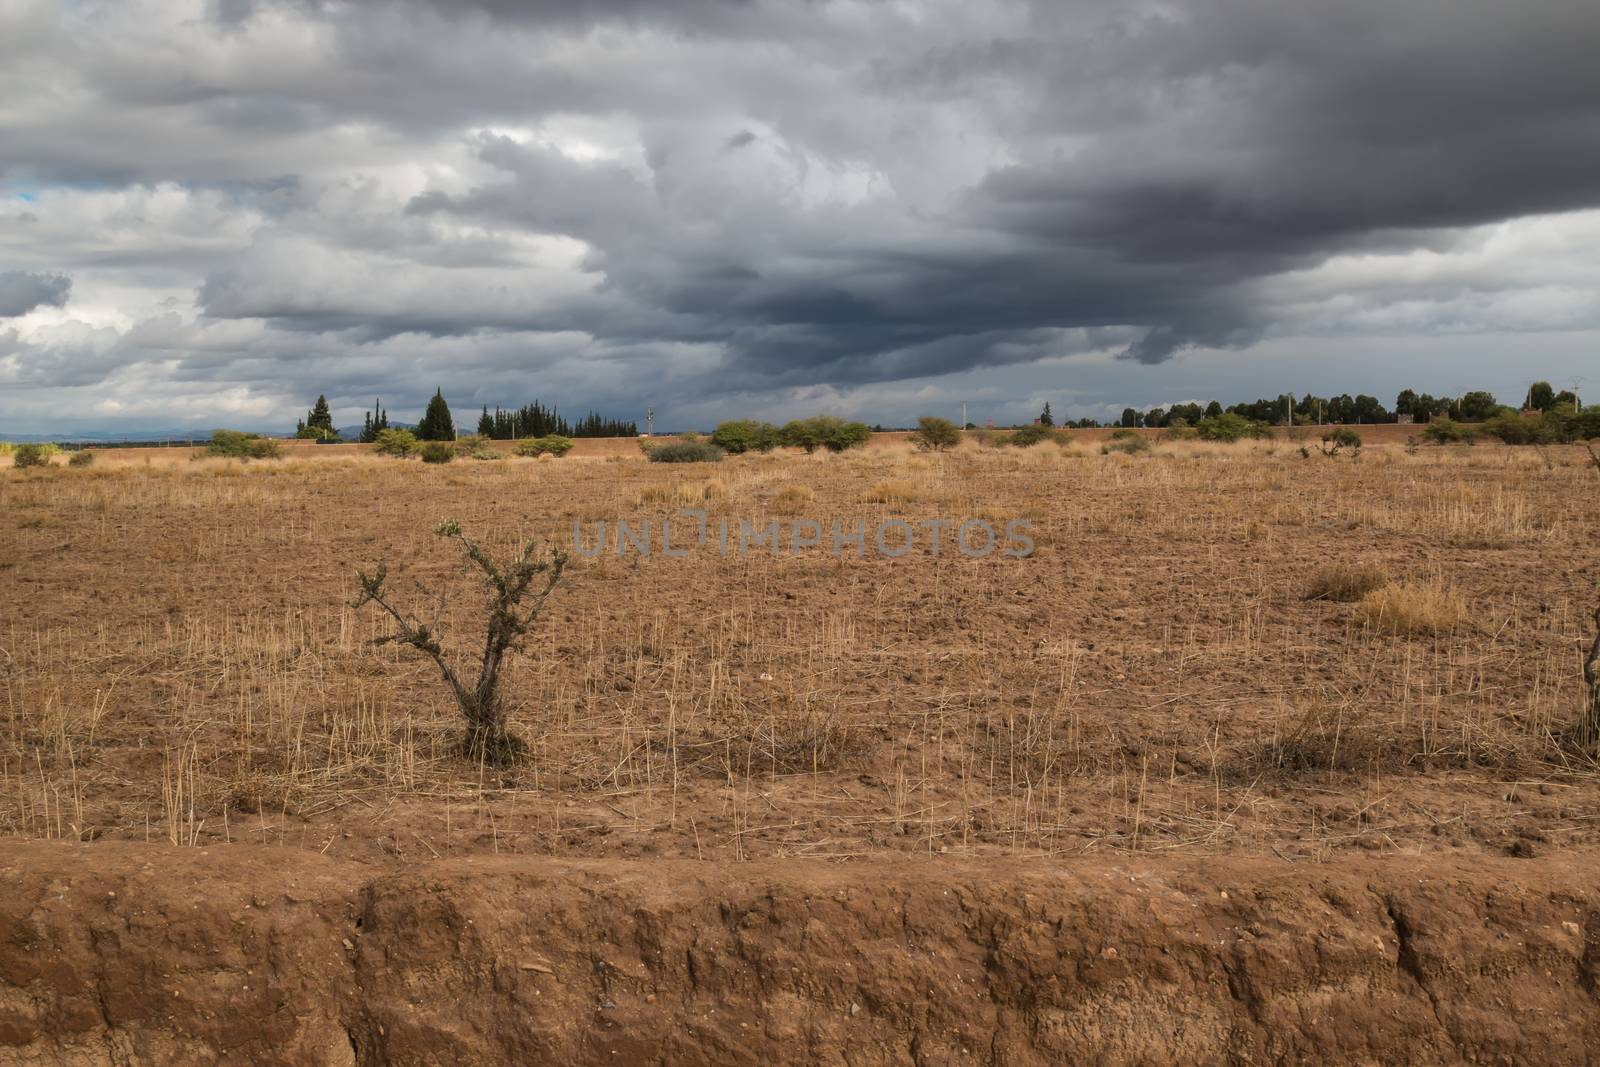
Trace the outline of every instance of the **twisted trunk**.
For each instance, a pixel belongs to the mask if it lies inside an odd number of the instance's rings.
[[[1583,750],[1591,755],[1600,754],[1600,609],[1596,609],[1595,616],[1597,635],[1584,664],[1583,674],[1587,689],[1587,706],[1578,728],[1578,743]]]
[[[1600,608],[1595,608],[1595,643],[1589,650],[1589,656],[1584,661],[1584,685],[1590,686],[1587,696],[1587,706],[1576,730],[1576,740],[1579,748],[1592,755],[1600,755]]]

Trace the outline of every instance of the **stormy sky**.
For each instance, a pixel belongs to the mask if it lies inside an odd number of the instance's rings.
[[[640,420],[653,405],[659,430],[751,414],[776,419],[826,411],[897,425],[929,412],[1005,423],[1031,417],[1047,399],[1058,413],[1104,417],[1133,406],[1299,392],[1494,391],[1514,400],[1533,376],[1600,396],[1600,11],[1592,0],[1185,0],[784,0],[0,0],[0,433],[221,426],[286,430],[320,392],[348,424],[379,395],[395,418],[412,419],[439,385],[457,411],[534,400]]]

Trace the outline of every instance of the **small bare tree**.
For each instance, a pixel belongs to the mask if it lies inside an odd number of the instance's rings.
[[[1580,721],[1577,733],[1577,742],[1584,751],[1592,756],[1600,753],[1600,608],[1596,609],[1595,616],[1597,635],[1584,663],[1583,674],[1587,689],[1586,696],[1587,704],[1584,715]]]
[[[502,567],[462,532],[454,519],[442,523],[435,532],[438,536],[458,540],[491,591],[484,648],[476,682],[468,687],[447,660],[437,637],[438,623],[446,601],[441,593],[433,623],[425,623],[398,610],[385,595],[386,565],[381,563],[373,576],[357,571],[362,594],[353,606],[358,609],[372,601],[394,618],[400,632],[378,639],[377,643],[395,642],[413,647],[434,659],[468,723],[462,747],[469,758],[502,768],[514,762],[525,746],[507,727],[504,705],[499,691],[500,671],[506,653],[525,635],[560,579],[568,556],[558,549],[547,558],[536,558],[532,541],[524,541],[508,565]],[[536,577],[545,575],[542,586],[525,607]]]

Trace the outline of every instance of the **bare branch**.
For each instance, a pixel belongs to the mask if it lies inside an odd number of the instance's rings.
[[[438,536],[459,541],[470,561],[479,569],[494,594],[488,607],[483,653],[476,683],[468,689],[445,658],[441,645],[435,636],[446,603],[441,592],[433,624],[428,626],[399,611],[384,596],[385,567],[381,564],[373,578],[357,571],[361,594],[354,607],[375,603],[392,617],[400,632],[378,639],[378,643],[395,642],[411,646],[434,659],[469,723],[465,746],[468,756],[499,765],[512,761],[522,744],[507,731],[499,689],[499,672],[505,655],[528,630],[561,578],[568,557],[557,549],[547,560],[536,557],[534,541],[523,541],[509,565],[503,568],[463,532],[455,520],[445,520],[435,531]],[[544,586],[525,609],[521,606],[536,575],[547,574]]]

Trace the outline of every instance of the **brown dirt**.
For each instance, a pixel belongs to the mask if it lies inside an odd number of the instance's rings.
[[[235,847],[222,858],[209,850],[32,842],[9,846],[0,879],[0,1063],[460,1064],[465,1063],[954,1063],[1497,1062],[1586,1063],[1600,1039],[1600,895],[1591,876],[1600,855],[1588,851],[1540,861],[1440,861],[1421,868],[1409,857],[1298,865],[1266,860],[1130,859],[1061,863],[940,861],[714,864],[475,857],[391,872],[299,852]]]
[[[280,463],[191,462],[183,450],[107,452],[89,469],[0,474],[0,714],[0,1062],[245,1062],[937,1062],[1582,1060],[1595,1038],[1595,892],[1600,776],[1566,738],[1583,702],[1579,665],[1600,580],[1600,495],[1582,449],[1404,448],[1378,441],[1358,458],[1302,457],[1293,445],[1158,444],[1149,456],[1107,456],[1081,431],[1070,446],[921,455],[886,439],[859,455],[745,457],[682,469],[646,464],[629,441],[613,455],[424,466],[305,444]],[[451,592],[441,619],[447,647],[470,655],[481,591],[431,529],[448,515],[500,552],[523,534],[566,544],[573,521],[660,518],[689,502],[725,518],[1027,517],[1039,548],[1029,561],[758,556],[578,560],[506,679],[514,726],[532,747],[522,767],[499,775],[457,757],[458,719],[429,663],[372,643],[384,622],[351,608],[354,569],[389,559],[402,599],[433,611],[421,588]],[[1304,597],[1330,565],[1366,567],[1464,606],[1465,614],[1376,627],[1361,603]]]

